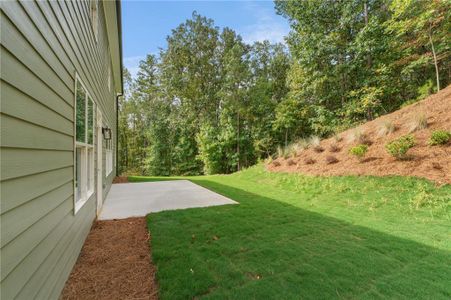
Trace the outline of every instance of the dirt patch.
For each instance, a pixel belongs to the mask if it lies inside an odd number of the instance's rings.
[[[113,184],[122,183],[128,183],[129,181],[128,182],[128,177],[126,176],[116,176],[113,180]]]
[[[378,176],[397,175],[423,177],[441,184],[446,183],[451,184],[451,148],[450,144],[442,146],[428,146],[428,140],[433,130],[441,129],[451,131],[451,85],[440,92],[414,104],[366,123],[358,127],[343,132],[338,136],[342,139],[331,138],[321,141],[321,147],[326,150],[320,153],[316,152],[312,149],[302,150],[293,158],[295,164],[287,164],[283,158],[279,158],[266,166],[268,170],[278,172],[296,172],[314,175],[371,175]],[[408,152],[412,159],[402,161],[396,160],[388,154],[385,148],[386,143],[403,135],[408,134],[412,127],[412,123],[423,114],[427,120],[427,128],[412,132],[417,144]],[[370,141],[366,158],[361,161],[349,154],[349,149],[359,143],[353,140],[359,135],[355,133],[360,131],[360,137],[363,133]],[[391,133],[384,132],[386,121],[394,125]],[[332,164],[325,159],[332,154],[339,161]]]
[[[96,221],[93,226],[87,238],[77,261],[61,295],[60,299],[158,299],[158,289],[155,279],[155,267],[152,265],[149,246],[149,234],[147,230],[145,218],[127,218],[129,219],[106,221]]]

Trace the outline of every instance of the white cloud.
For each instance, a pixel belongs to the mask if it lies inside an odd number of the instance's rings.
[[[142,55],[138,56],[126,57],[123,59],[123,63],[130,73],[133,79],[134,78],[135,78],[139,69],[139,62],[144,59],[145,59],[146,56],[145,55]]]
[[[262,41],[267,40],[273,43],[285,43],[284,37],[288,35],[289,31],[289,27],[287,23],[280,17],[276,16],[273,11],[270,11],[267,7],[263,7],[257,2],[246,2],[245,9],[249,11],[249,13],[255,16],[258,21],[256,23],[245,27],[240,30],[242,36],[244,40],[248,43],[252,43],[258,41]]]

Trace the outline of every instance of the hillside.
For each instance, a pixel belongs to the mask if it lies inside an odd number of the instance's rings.
[[[428,141],[432,132],[439,129],[451,131],[451,85],[436,94],[430,96],[423,100],[359,126],[345,131],[334,137],[322,140],[316,150],[311,147],[302,150],[298,148],[291,157],[280,157],[267,164],[267,169],[276,172],[296,172],[314,175],[373,175],[378,176],[397,175],[423,177],[442,184],[446,183],[451,184],[451,150],[450,143],[443,146],[429,146]],[[385,150],[385,144],[399,137],[410,133],[415,137],[416,145],[408,151],[410,159],[406,160],[396,160]],[[349,149],[358,144],[355,140],[359,134],[367,137],[370,145],[364,160],[360,161],[354,156],[349,154]],[[412,127],[421,116],[425,116],[427,121],[427,128],[412,131]],[[385,128],[384,124],[391,124],[395,127],[393,132],[386,134],[380,132]],[[333,157],[338,161],[334,162]]]

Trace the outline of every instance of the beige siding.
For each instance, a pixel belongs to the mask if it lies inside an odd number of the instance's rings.
[[[1,1],[1,82],[1,115],[1,159],[0,163],[1,205],[1,274],[0,279],[1,299],[57,299],[74,264],[96,214],[96,194],[92,195],[82,208],[74,215],[74,94],[76,72],[102,112],[104,125],[112,128],[116,139],[116,118],[114,89],[108,90],[108,71],[111,63],[102,6],[99,2],[99,34],[96,42],[91,25],[88,1]],[[109,189],[114,175],[114,171],[104,181],[104,197]]]

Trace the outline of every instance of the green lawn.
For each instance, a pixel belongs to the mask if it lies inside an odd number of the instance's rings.
[[[148,215],[148,224],[152,237],[152,256],[156,267],[161,299],[328,299],[335,298],[358,299],[388,298],[395,299],[451,299],[451,220],[449,206],[451,195],[451,185],[438,188],[424,180],[401,177],[341,177],[321,178],[287,174],[272,174],[257,166],[233,175],[186,177],[191,181],[238,201],[239,205],[192,209],[156,213]],[[131,181],[159,180],[168,178],[145,177],[130,177]]]

